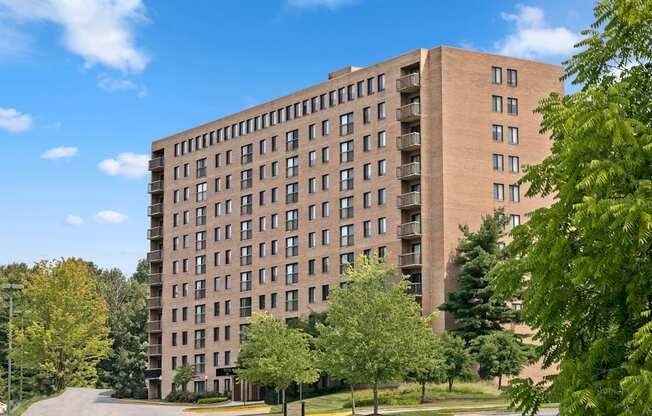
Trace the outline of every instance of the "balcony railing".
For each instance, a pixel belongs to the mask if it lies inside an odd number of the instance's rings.
[[[148,229],[148,239],[153,240],[162,238],[162,231],[163,231],[162,227],[158,226]]]
[[[162,353],[162,347],[159,343],[158,345],[149,345],[147,348],[147,354],[150,355],[161,355]]]
[[[200,289],[195,289],[195,299],[197,300],[206,298],[206,289],[204,288]]]
[[[153,379],[157,379],[161,377],[161,369],[159,368],[149,368],[144,370],[144,377],[146,380]]]
[[[408,238],[417,237],[421,236],[421,222],[417,221],[412,222],[404,223],[397,226],[397,234],[399,238]]]
[[[153,250],[155,251],[151,251],[147,254],[147,258],[148,262],[161,262],[162,260],[162,250]]]
[[[206,240],[197,240],[196,243],[196,251],[206,250]]]
[[[416,102],[415,103],[411,103],[404,106],[398,108],[396,112],[397,121],[405,122],[417,120],[421,116],[420,107],[420,103]]]
[[[346,219],[353,218],[354,214],[354,207],[347,207],[345,208],[340,208],[340,219]]]
[[[421,206],[421,192],[410,192],[397,196],[397,207],[400,209],[405,209],[417,207]]]
[[[162,215],[163,213],[163,204],[161,203],[156,203],[158,204],[153,204],[148,207],[148,215],[151,216]]]
[[[162,180],[158,180],[152,182],[148,184],[148,192],[152,194],[157,193],[162,193],[164,189],[164,185]]]
[[[251,290],[252,288],[252,282],[250,281],[244,281],[240,282],[240,292],[246,292]]]
[[[162,284],[162,274],[160,273],[151,273],[148,280],[150,285],[158,285]]]
[[[420,162],[414,162],[406,164],[397,167],[397,178],[401,180],[406,180],[418,178],[421,174],[421,167]]]
[[[241,215],[251,215],[253,210],[253,205],[251,204],[247,204],[245,205],[241,205],[241,207],[240,211]]]
[[[397,145],[397,149],[401,151],[409,151],[419,149],[421,144],[420,132],[412,132],[397,137],[396,139]]]
[[[149,162],[149,170],[152,171],[158,171],[163,169],[164,167],[164,158],[162,157],[158,157],[151,159]]]
[[[408,253],[399,255],[399,266],[404,268],[411,267],[417,267],[421,266],[421,252],[414,252],[412,253]]]
[[[421,296],[422,294],[422,285],[419,281],[419,283],[410,283],[407,290],[407,294],[410,295],[417,296]]]
[[[340,126],[340,136],[344,136],[348,135],[353,134],[354,130],[354,125],[353,121],[348,123],[342,124]]]
[[[162,298],[160,297],[149,297],[147,301],[149,309],[150,308],[160,308],[162,305]]]
[[[396,87],[398,92],[409,92],[418,90],[420,86],[420,73],[411,73],[400,78],[396,80]]]
[[[148,324],[148,331],[151,332],[161,332],[161,321],[149,321]]]

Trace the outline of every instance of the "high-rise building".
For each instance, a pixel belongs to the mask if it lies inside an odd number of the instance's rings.
[[[540,162],[549,152],[550,141],[538,133],[540,117],[532,112],[540,99],[552,92],[562,92],[561,66],[443,47],[419,49],[365,68],[349,67],[329,74],[328,80],[300,91],[154,142],[151,161],[149,250],[150,276],[149,368],[146,373],[150,397],[163,397],[175,388],[172,380],[175,368],[185,363],[195,365],[200,376],[189,389],[197,391],[234,391],[233,368],[237,361],[241,333],[253,312],[261,309],[285,320],[326,309],[329,289],[344,283],[340,272],[360,254],[388,255],[388,262],[410,277],[411,291],[427,314],[437,308],[456,282],[451,257],[461,235],[458,225],[478,226],[483,216],[502,206],[512,226],[518,225],[530,211],[550,201],[524,198],[525,189],[517,184],[524,165]],[[453,321],[441,312],[432,323],[435,330],[449,328]]]

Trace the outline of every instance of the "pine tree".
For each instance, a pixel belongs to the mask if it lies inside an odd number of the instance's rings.
[[[492,215],[483,217],[482,223],[477,231],[470,231],[468,226],[460,226],[464,236],[458,245],[455,263],[459,266],[459,271],[456,276],[459,286],[458,290],[449,292],[448,301],[441,305],[438,309],[451,313],[457,325],[453,332],[465,340],[467,344],[474,339],[502,329],[501,324],[515,320],[516,314],[503,301],[495,299],[493,290],[487,277],[488,273],[501,257],[500,240],[502,236],[502,230],[507,223],[503,212],[499,210]]]

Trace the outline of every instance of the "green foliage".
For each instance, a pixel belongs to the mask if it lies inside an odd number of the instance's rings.
[[[460,268],[456,276],[460,289],[449,292],[447,301],[438,308],[454,315],[456,326],[453,331],[468,343],[477,338],[502,329],[501,324],[515,320],[516,316],[514,311],[509,308],[504,300],[496,298],[487,276],[492,267],[496,264],[502,255],[499,243],[502,236],[502,230],[506,224],[506,218],[501,209],[490,216],[484,216],[478,230],[474,232],[469,230],[467,226],[460,227],[464,237],[458,244],[455,262]]]
[[[198,405],[199,404],[210,404],[226,402],[226,401],[230,400],[229,397],[219,396],[215,396],[217,397],[211,397],[201,398],[197,400]]]
[[[173,377],[173,381],[176,385],[181,387],[182,391],[187,391],[187,384],[197,378],[197,373],[194,367],[188,364],[183,364],[177,368],[175,372]]]
[[[646,351],[645,335],[651,318],[640,313],[649,309],[652,296],[652,135],[652,113],[649,106],[652,93],[652,3],[648,0],[602,0],[595,8],[596,22],[581,44],[585,49],[567,62],[566,75],[583,84],[583,91],[564,97],[554,94],[542,102],[537,111],[543,115],[542,132],[552,135],[552,154],[540,164],[527,169],[522,182],[529,185],[528,196],[555,196],[552,206],[534,211],[527,223],[512,232],[513,241],[508,248],[511,258],[495,268],[496,287],[502,296],[509,296],[523,287],[523,320],[537,332],[538,351],[546,366],[558,366],[560,372],[545,385],[518,383],[511,396],[519,407],[530,414],[537,410],[541,395],[560,402],[561,415],[650,414],[652,396],[646,392],[649,364],[635,351]]]
[[[107,355],[110,348],[110,342],[106,325],[107,315],[107,304],[96,293],[94,281],[88,263],[75,259],[69,259],[53,262],[43,262],[37,265],[35,270],[25,275],[24,303],[26,308],[30,311],[29,320],[24,327],[15,331],[16,347],[13,352],[15,360],[19,360],[23,349],[25,366],[35,371],[40,379],[45,380],[57,391],[69,386],[86,386],[93,385],[97,378],[96,363]]]
[[[326,321],[327,312],[310,312],[306,320],[301,318],[288,320],[287,323],[288,327],[300,330],[308,334],[313,337],[317,337],[319,334],[317,327],[318,324],[322,324]]]
[[[463,339],[451,333],[444,333],[439,335],[445,360],[446,378],[448,382],[448,386],[449,392],[452,391],[454,380],[458,378],[468,378],[472,375],[473,369],[473,360],[471,354],[467,349],[466,345]]]
[[[397,274],[394,269],[387,269],[384,261],[376,256],[370,257],[360,256],[355,268],[348,268],[344,277],[347,281],[347,288],[334,288],[330,294],[328,315],[326,319],[326,325],[318,325],[320,337],[316,340],[322,352],[321,361],[325,371],[335,377],[346,380],[350,384],[371,383],[376,393],[378,384],[403,379],[411,367],[413,347],[429,328],[426,319],[420,317],[420,307],[406,292],[408,284],[403,278],[397,284],[390,281],[396,280]],[[378,400],[375,400],[374,413],[377,413]]]
[[[211,392],[201,392],[179,391],[171,392],[166,396],[164,400],[168,402],[181,403],[195,403],[199,404],[220,403],[229,400],[229,397],[220,396],[219,393]]]
[[[416,344],[413,345],[413,355],[412,368],[408,375],[408,379],[418,383],[421,387],[421,402],[426,402],[426,383],[441,383],[447,380],[447,365],[444,353],[444,348],[440,336],[428,329],[423,332],[422,337],[418,339]]]
[[[310,349],[311,341],[310,335],[296,329],[289,328],[286,324],[267,314],[255,312],[245,333],[245,338],[240,350],[238,358],[238,367],[235,371],[238,377],[252,383],[257,383],[267,386],[272,386],[278,391],[284,391],[292,382],[301,383],[313,383],[319,378],[319,371],[316,367],[316,353]]]
[[[148,310],[146,302],[148,287],[138,276],[139,270],[127,280],[119,269],[113,269],[107,271],[103,271],[96,277],[97,281],[98,291],[107,303],[109,312],[108,321],[112,343],[112,348],[107,357],[98,363],[99,378],[98,387],[112,389],[114,397],[147,398],[147,393],[145,388],[144,371],[147,365],[146,351]],[[141,270],[141,273],[147,274],[147,270]]]
[[[502,379],[503,375],[518,375],[528,361],[528,347],[522,344],[519,338],[512,331],[498,331],[481,337],[473,341],[476,345],[477,354],[476,359],[480,367],[479,373],[484,377],[499,377],[498,389],[502,388]]]

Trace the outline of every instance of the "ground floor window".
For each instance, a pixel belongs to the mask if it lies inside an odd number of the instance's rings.
[[[206,382],[204,381],[195,381],[194,384],[194,391],[198,393],[202,393],[206,391]]]
[[[215,393],[219,393],[219,379],[215,379],[214,381],[213,379],[213,390]]]

